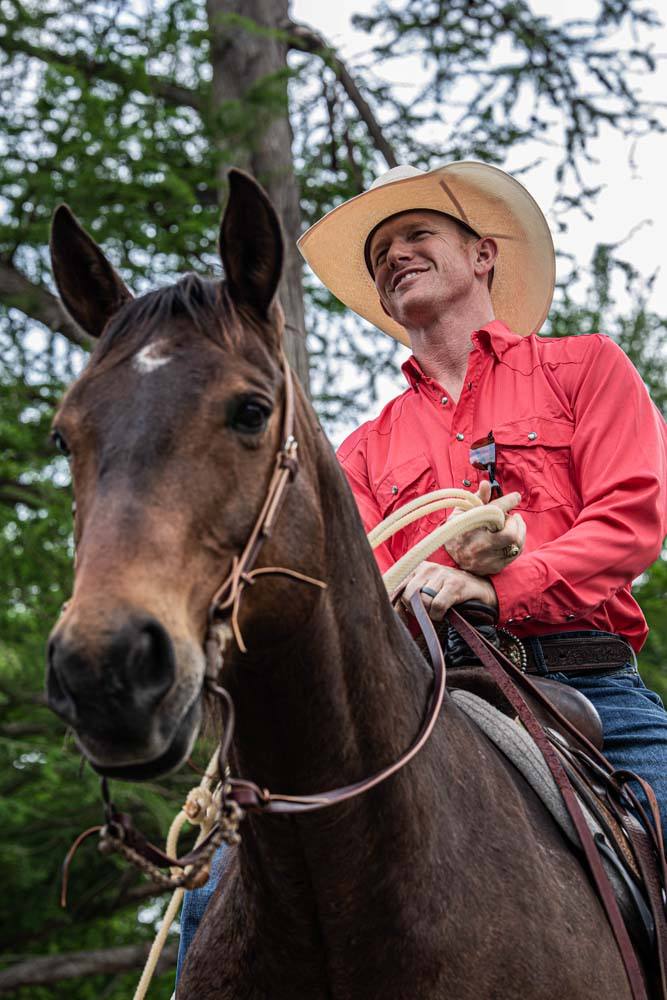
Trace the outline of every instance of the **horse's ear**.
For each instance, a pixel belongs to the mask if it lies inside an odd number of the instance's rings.
[[[62,204],[56,210],[52,220],[50,246],[53,274],[62,300],[67,310],[84,331],[94,337],[99,337],[108,321],[121,306],[133,296],[95,242],[78,223],[68,206]]]
[[[220,229],[220,252],[231,297],[238,303],[251,306],[266,318],[281,277],[284,247],[279,219],[266,193],[251,176],[237,169],[231,169],[228,174],[229,194]]]

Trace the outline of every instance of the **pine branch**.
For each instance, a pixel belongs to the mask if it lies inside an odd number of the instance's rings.
[[[120,947],[102,950],[76,952],[60,955],[32,956],[9,967],[0,972],[0,994],[5,994],[26,986],[49,985],[62,980],[102,974],[114,974],[140,968],[144,963],[150,948],[150,942],[139,945]],[[165,947],[157,967],[158,973],[175,966],[179,944],[175,941]]]
[[[110,62],[88,58],[80,52],[65,52],[49,49],[33,44],[22,38],[8,34],[2,40],[2,49],[9,54],[20,53],[47,63],[72,68],[80,72],[89,80],[97,78],[117,84],[127,91],[135,90],[150,96],[157,97],[172,105],[193,108],[202,114],[205,110],[205,98],[200,92],[170,82],[161,77],[146,73],[132,74],[119,65]]]
[[[49,722],[40,723],[32,722],[9,722],[4,724],[0,724],[0,737],[13,740],[18,740],[33,736],[42,736],[52,734],[54,730],[54,725]]]
[[[92,341],[81,329],[67,313],[59,299],[43,286],[33,283],[14,267],[0,261],[0,300],[5,306],[19,309],[32,319],[45,325],[55,332],[59,332],[74,344],[86,348],[90,348]]]
[[[306,25],[288,20],[282,27],[289,33],[288,43],[292,49],[319,55],[331,68],[365,123],[377,149],[383,156],[389,168],[397,166],[398,162],[393,149],[385,137],[382,127],[376,118],[370,106],[361,93],[345,64],[321,35]]]
[[[34,484],[27,485],[15,480],[0,478],[0,504],[13,507],[17,504],[22,504],[33,510],[43,509],[46,502],[44,491]]]
[[[104,919],[114,914],[122,912],[143,902],[165,894],[168,890],[162,884],[142,882],[123,889],[114,900],[110,901],[106,897],[98,907],[83,909],[80,915],[81,919],[90,924],[99,919]],[[71,927],[71,918],[63,916],[59,917],[42,924],[37,932],[33,927],[13,937],[5,935],[4,944],[6,951],[14,951],[27,946],[33,948],[43,942],[50,943],[60,931]],[[3,795],[7,796],[11,794],[8,789],[2,788]],[[137,874],[130,872],[133,877]]]

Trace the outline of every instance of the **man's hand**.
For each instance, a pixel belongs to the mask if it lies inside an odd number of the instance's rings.
[[[422,593],[424,604],[432,620],[441,621],[450,607],[470,599],[478,600],[497,609],[497,597],[493,586],[489,580],[458,569],[424,561],[417,568],[409,578],[402,596],[404,606],[409,607],[410,598],[425,587],[436,592],[436,596]]]
[[[485,528],[474,529],[445,544],[445,549],[461,569],[480,576],[489,576],[498,573],[517,557],[523,549],[526,537],[526,525],[520,514],[508,514],[521,501],[521,495],[515,492],[491,501],[493,505],[498,507],[507,515],[504,528],[497,532],[492,532]],[[482,481],[477,494],[485,505],[489,503],[491,492],[490,482]],[[449,520],[461,515],[462,511],[458,508],[454,508]]]

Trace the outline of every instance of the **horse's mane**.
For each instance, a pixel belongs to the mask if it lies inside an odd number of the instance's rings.
[[[240,318],[224,280],[205,279],[194,273],[188,273],[174,284],[151,291],[126,303],[112,318],[103,332],[94,354],[94,360],[100,363],[114,348],[122,346],[123,357],[140,349],[158,332],[164,333],[170,320],[187,318],[197,332],[224,347],[231,348],[238,345],[242,329]]]

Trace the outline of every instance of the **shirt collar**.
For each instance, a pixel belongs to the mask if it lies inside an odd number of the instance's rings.
[[[477,348],[484,354],[493,354],[500,361],[505,352],[521,342],[524,338],[510,330],[505,324],[498,320],[493,320],[480,329],[473,332],[471,338],[473,349]],[[433,379],[424,374],[416,358],[412,354],[402,365],[403,373],[411,388],[417,389],[420,384],[425,385],[435,384]]]

